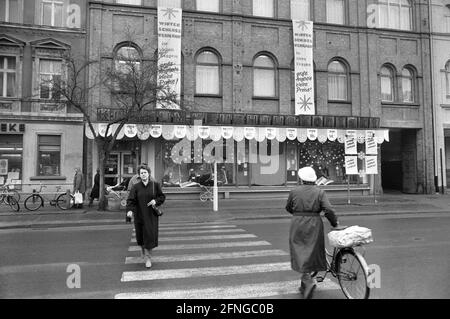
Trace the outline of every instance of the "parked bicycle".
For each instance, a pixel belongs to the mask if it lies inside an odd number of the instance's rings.
[[[328,273],[331,273],[334,277],[338,279],[339,284],[345,296],[349,299],[368,299],[370,294],[370,288],[368,283],[369,269],[363,255],[354,248],[361,248],[363,245],[357,245],[352,247],[334,248],[332,253],[326,248],[327,270],[324,272],[315,272],[313,274],[318,282],[322,282]]]
[[[18,201],[15,199],[14,194],[7,192],[9,191],[3,190],[0,193],[0,204],[4,204],[9,205],[12,210],[15,211],[19,211],[20,207]]]
[[[3,194],[8,193],[8,195],[13,196],[16,201],[19,202],[20,200],[20,193],[12,187],[15,187],[9,184],[5,184],[0,186],[0,194]]]
[[[57,185],[53,199],[47,197],[42,193],[42,189],[48,186],[41,185],[39,190],[33,193],[25,199],[24,204],[25,208],[30,211],[35,211],[44,206],[44,200],[47,200],[51,206],[56,206],[62,210],[66,210],[72,208],[74,204],[75,200],[72,194],[61,193],[60,191],[62,187]]]

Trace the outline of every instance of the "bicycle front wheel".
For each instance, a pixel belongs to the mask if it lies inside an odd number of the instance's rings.
[[[26,199],[24,203],[25,208],[30,211],[34,211],[38,209],[42,206],[44,202],[42,197],[40,195],[36,194],[32,194],[27,198]]]
[[[345,249],[340,252],[336,259],[336,270],[340,286],[343,292],[348,299],[365,299],[369,298],[370,290],[367,280],[368,274],[368,267],[363,257],[352,249]]]
[[[7,200],[7,202],[13,211],[19,211],[20,207],[18,201],[12,196],[8,196],[6,200]]]
[[[75,200],[73,195],[61,194],[57,197],[56,202],[57,207],[61,209],[62,210],[66,210],[72,208]]]
[[[8,191],[8,195],[11,196],[18,202],[20,201],[20,194],[17,190],[11,189],[9,190]]]

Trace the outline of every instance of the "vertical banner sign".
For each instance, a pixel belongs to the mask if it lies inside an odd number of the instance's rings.
[[[366,174],[374,174],[374,175],[378,174],[377,165],[377,156],[366,156],[365,159],[365,168]]]
[[[345,139],[345,154],[357,154],[357,148],[356,131],[349,130],[346,132]]]
[[[158,83],[167,89],[171,93],[176,95],[176,100],[180,101],[181,65],[181,46],[182,24],[182,9],[176,8],[158,6],[158,70],[165,68],[169,68],[169,72],[158,73]],[[157,108],[179,109],[180,105],[173,102],[160,100],[164,98],[164,92],[159,93],[160,99],[157,104]]]
[[[377,143],[375,139],[375,132],[373,131],[366,131],[366,135],[365,139],[366,145],[366,154],[375,155],[377,155]]]
[[[346,175],[358,175],[357,162],[357,156],[345,156],[345,163]]]
[[[311,21],[292,20],[293,26],[293,36],[295,67],[294,73],[295,79],[295,115],[305,114],[310,115],[315,115],[314,95],[313,66],[313,22]]]

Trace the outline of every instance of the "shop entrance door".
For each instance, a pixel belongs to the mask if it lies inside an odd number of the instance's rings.
[[[123,180],[124,178],[131,177],[136,173],[136,168],[137,164],[135,156],[133,156],[131,152],[128,151],[124,152],[112,152],[109,157],[107,161],[107,165],[105,167],[105,184],[110,185],[114,185]]]
[[[296,142],[291,141],[287,141],[286,144],[286,156],[287,178],[287,183],[292,184],[296,184],[298,180],[297,174],[298,166],[299,168],[298,161],[298,155],[297,146]]]

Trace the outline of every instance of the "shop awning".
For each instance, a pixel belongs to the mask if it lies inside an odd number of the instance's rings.
[[[296,139],[303,144],[307,140],[317,140],[322,143],[328,141],[337,141],[341,143],[345,143],[345,135],[356,135],[358,143],[364,143],[368,133],[373,136],[379,145],[385,141],[389,142],[389,129],[338,129],[316,128],[298,128],[276,127],[228,126],[196,126],[165,124],[125,124],[117,136],[119,140],[125,137],[132,138],[136,137],[142,140],[162,137],[166,140],[182,139],[185,138],[192,141],[198,138],[216,141],[220,140],[221,138],[228,139],[232,138],[238,142],[244,139],[261,142],[266,139],[271,140],[275,139],[281,142],[288,140],[292,141]],[[97,135],[105,136],[107,123],[93,123]],[[86,136],[90,139],[95,139],[88,125],[86,123]],[[108,131],[108,136],[115,132],[119,125],[114,123]]]

